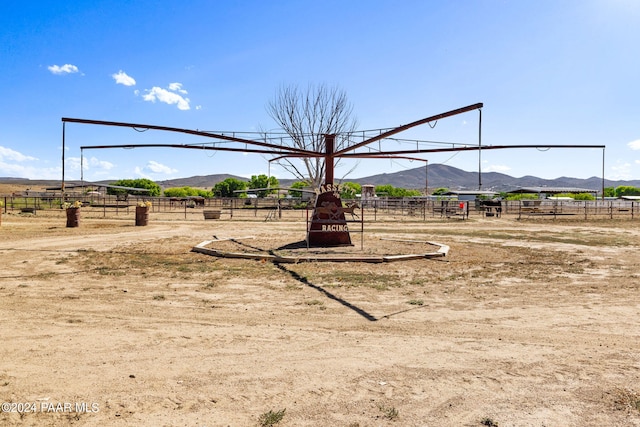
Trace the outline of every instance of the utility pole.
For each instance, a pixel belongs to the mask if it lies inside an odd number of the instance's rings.
[[[62,133],[62,170],[61,191],[61,204],[64,203],[65,183],[65,126],[66,122],[63,122]]]
[[[481,145],[482,137],[482,109],[480,108],[478,109],[479,113],[479,118],[478,141],[478,190],[482,190],[482,176],[481,155],[481,151],[482,143]]]

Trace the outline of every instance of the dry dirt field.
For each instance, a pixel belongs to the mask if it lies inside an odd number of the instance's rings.
[[[147,227],[134,227],[132,218],[83,218],[79,228],[66,228],[63,212],[42,212],[35,215],[3,214],[0,233],[0,401],[7,402],[0,413],[1,426],[486,426],[640,426],[640,229],[638,220],[582,222],[571,220],[517,220],[500,218],[365,223],[364,253],[411,253],[423,250],[421,244],[394,240],[436,241],[451,246],[447,258],[386,263],[320,262],[275,265],[267,261],[217,258],[190,251],[195,244],[214,238],[239,238],[235,250],[267,252],[304,239],[304,221],[194,221],[153,219]],[[353,234],[354,247],[333,250],[350,255],[360,255],[359,234]]]

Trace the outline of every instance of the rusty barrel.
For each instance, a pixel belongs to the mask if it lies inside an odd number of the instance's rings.
[[[67,208],[66,210],[66,214],[67,218],[66,227],[79,227],[80,219],[80,209],[78,208]]]
[[[138,226],[146,226],[148,225],[149,215],[149,207],[143,206],[144,207],[138,206],[136,206],[136,212],[135,225]]]

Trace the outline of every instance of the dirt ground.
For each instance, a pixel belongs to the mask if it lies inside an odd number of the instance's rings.
[[[320,262],[276,265],[268,261],[216,258],[190,251],[203,240],[237,238],[235,250],[267,252],[304,239],[304,221],[194,221],[154,219],[145,227],[135,227],[132,218],[83,218],[79,228],[66,228],[63,212],[3,215],[0,227],[0,397],[0,426],[261,426],[640,426],[640,273],[638,269],[639,221],[517,220],[501,218],[366,223],[363,251],[357,233],[353,234],[354,247],[339,249],[348,255],[367,253],[405,254],[423,251],[422,242],[433,241],[451,246],[447,258],[384,263]]]

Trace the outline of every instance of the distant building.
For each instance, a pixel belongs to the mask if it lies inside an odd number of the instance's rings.
[[[559,194],[592,194],[594,197],[597,196],[598,192],[597,190],[588,189],[571,187],[525,187],[514,190],[507,192],[513,194],[538,194],[539,199],[543,199]]]
[[[364,184],[366,185],[361,185],[361,199],[363,200],[367,200],[372,199],[376,197],[375,192],[375,187],[374,185]]]
[[[479,190],[451,190],[442,194],[448,196],[456,196],[457,200],[464,201],[472,201],[478,199],[479,197],[486,198],[492,198],[496,197],[498,193],[493,191]]]

